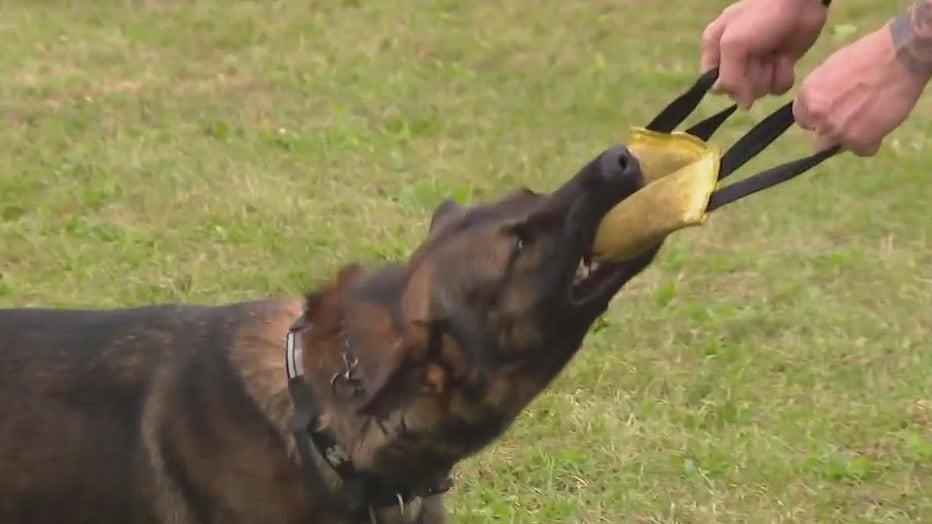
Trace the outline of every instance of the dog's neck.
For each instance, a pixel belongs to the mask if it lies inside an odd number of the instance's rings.
[[[402,437],[405,429],[401,413],[384,419],[358,413],[358,399],[366,393],[349,327],[342,317],[333,344],[333,338],[316,349],[305,346],[304,335],[314,328],[303,315],[296,319],[286,338],[284,359],[289,380],[288,388],[294,408],[289,430],[306,474],[323,480],[330,491],[342,490],[343,495],[362,489],[361,500],[376,508],[398,503],[402,507],[423,497],[442,492],[449,488],[445,470],[424,477],[412,478],[380,461],[380,457]]]
[[[365,391],[358,367],[359,358],[353,344],[349,326],[345,320],[345,315],[342,311],[334,337],[315,347],[312,341],[309,345],[305,336],[317,327],[303,316],[298,318],[292,328],[291,347],[286,346],[286,370],[289,376],[298,376],[300,387],[315,398],[316,411],[313,415],[312,425],[331,434],[333,440],[345,451],[356,468],[375,469],[375,452],[388,443],[387,432],[373,427],[373,417],[358,414],[354,400]]]
[[[259,325],[244,326],[233,338],[237,341],[228,354],[239,371],[243,385],[265,416],[278,429],[290,460],[302,464],[293,436],[294,406],[288,387],[284,348],[291,323],[304,313],[301,302],[289,300],[273,300],[264,305],[261,312],[256,315]],[[303,375],[309,387],[320,394],[319,424],[331,430],[338,443],[348,451],[358,468],[373,463],[375,451],[387,444],[387,440],[368,418],[356,414],[323,392],[329,391],[330,384],[316,378],[320,373]],[[305,359],[315,359],[330,376],[343,370],[342,361],[338,355],[327,355],[309,348],[302,348],[309,351],[303,355]],[[339,488],[343,480],[315,449],[313,455],[315,462],[331,489]]]
[[[340,349],[336,358],[324,358],[303,343],[302,331],[314,328],[299,316],[290,339],[290,346],[286,346],[286,367],[289,377],[296,377],[301,388],[314,397],[316,408],[311,425],[322,431],[328,432],[330,437],[346,454],[356,468],[374,468],[374,452],[381,446],[387,444],[385,431],[372,431],[372,417],[358,414],[352,404],[353,398],[365,392],[357,367],[359,361],[352,344],[349,329],[345,322],[341,321],[337,345]],[[307,358],[330,362],[337,362],[336,366],[304,366]],[[307,371],[316,368],[316,373]]]
[[[279,429],[291,460],[306,468],[308,460],[302,460],[295,438],[295,410],[288,386],[285,348],[290,328],[295,319],[304,318],[308,326],[296,332],[296,341],[301,343],[301,385],[312,392],[315,400],[314,427],[324,428],[349,457],[355,470],[376,473],[390,485],[418,480],[430,483],[442,481],[449,470],[441,463],[455,461],[455,453],[447,459],[427,460],[422,446],[438,444],[421,434],[413,435],[407,431],[416,427],[405,423],[411,407],[397,396],[398,387],[385,388],[385,381],[404,359],[398,301],[401,296],[406,276],[404,266],[390,266],[367,276],[354,267],[342,270],[335,281],[308,294],[303,304],[292,301],[274,301],[273,310],[261,313],[263,329],[245,328],[231,357],[241,360],[244,383],[269,419]],[[344,480],[313,446],[311,458],[331,490],[340,489]],[[360,411],[360,407],[374,398],[383,399],[382,392],[401,402],[394,408],[378,409],[384,416],[376,417]],[[364,393],[361,398],[352,395],[355,357],[359,358],[358,378],[363,379]],[[411,465],[423,466],[414,472]]]

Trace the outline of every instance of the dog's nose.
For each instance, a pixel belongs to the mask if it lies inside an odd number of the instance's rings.
[[[600,176],[606,180],[610,180],[619,177],[627,177],[638,176],[640,169],[639,164],[637,160],[627,147],[620,145],[616,145],[604,151],[600,160]]]

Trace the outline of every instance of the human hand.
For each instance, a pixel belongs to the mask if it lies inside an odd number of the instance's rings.
[[[728,93],[744,110],[750,108],[755,100],[769,93],[777,95],[787,92],[794,84],[794,65],[814,44],[826,21],[827,9],[820,0],[738,0],[724,10],[703,32],[701,64],[703,72],[719,66],[719,77],[712,91]]]
[[[910,30],[907,20],[899,19],[900,26],[895,19],[890,28],[884,27],[836,51],[806,77],[801,84],[793,105],[794,117],[800,126],[814,132],[815,147],[819,150],[838,144],[858,156],[872,156],[877,153],[885,137],[902,123],[912,111],[932,73],[932,55],[917,46],[932,47],[932,43],[918,35],[914,38],[907,35]],[[923,56],[929,56],[923,67]]]

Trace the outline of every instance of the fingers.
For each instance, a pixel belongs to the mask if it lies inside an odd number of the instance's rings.
[[[726,35],[726,30],[736,12],[737,4],[732,4],[721,13],[703,32],[701,42],[702,54],[701,52],[700,66],[703,73],[718,66],[719,70],[718,78],[712,89],[713,92],[726,93],[736,100],[740,106],[746,109],[750,106],[754,98],[754,86],[747,80],[747,45],[735,36],[734,29]]]
[[[707,26],[702,34],[700,66],[703,73],[717,67],[720,73],[712,91],[727,94],[744,110],[750,109],[754,101],[770,94],[784,94],[792,88],[794,81],[795,43],[801,36],[798,32],[798,16],[776,7],[766,1],[738,0],[723,10],[720,15]],[[809,9],[805,5],[799,4],[796,9]]]
[[[753,86],[754,82],[748,77],[748,61],[749,47],[742,37],[734,33],[724,32],[720,40],[719,55],[720,53],[719,75],[716,86],[718,90],[729,94],[742,109],[746,110],[750,108],[754,100]]]
[[[812,121],[812,117],[807,108],[804,93],[800,92],[793,101],[792,107],[794,119],[797,124],[804,129],[811,131],[814,131],[814,125]]]
[[[793,102],[793,114],[797,125],[813,133],[814,149],[821,150],[839,143],[839,136],[836,128],[828,117],[829,111],[825,104],[817,101],[814,103],[812,97],[806,89],[802,89]]]
[[[882,146],[883,140],[871,142],[856,145],[845,149],[849,150],[859,157],[870,157],[874,156],[878,153],[881,146]]]
[[[843,150],[848,151],[859,157],[873,157],[879,152],[884,140],[862,140],[855,136],[848,137],[844,136],[833,136],[825,134],[816,133],[814,136],[814,151],[822,151],[840,144]]]
[[[781,54],[776,57],[773,62],[773,73],[771,79],[771,88],[770,93],[776,95],[782,95],[788,92],[792,87],[794,83],[794,62],[792,57],[785,54]]]
[[[883,138],[874,136],[875,134],[868,130],[854,128],[856,129],[844,130],[833,137],[816,137],[816,148],[823,149],[840,144],[846,150],[851,152],[860,157],[870,157],[876,155],[880,148],[883,142]]]
[[[704,73],[718,66],[720,61],[719,44],[720,39],[725,27],[724,20],[720,17],[707,26],[702,35],[701,42],[701,57],[700,61],[701,73]]]
[[[732,4],[722,10],[719,16],[708,25],[702,33],[701,42],[701,56],[700,63],[701,73],[704,73],[720,65],[720,58],[721,38],[725,29],[734,17],[738,7],[738,4]]]
[[[837,139],[829,135],[818,132],[816,132],[813,137],[813,148],[816,152],[824,150],[834,146],[839,143]]]
[[[742,32],[719,29],[719,20],[710,25],[703,39],[703,69],[707,70],[716,65],[719,67],[719,77],[713,89],[717,92],[724,92],[731,96],[741,108],[747,110],[752,106],[754,101],[776,90],[775,81],[779,72],[781,82],[786,83],[786,71],[778,68],[776,57],[762,57],[752,56],[750,42],[746,41]],[[790,82],[792,85],[792,61],[788,60]]]
[[[774,60],[767,60],[751,59],[748,64],[748,79],[751,85],[752,96],[754,101],[768,94],[772,89],[773,72],[775,68],[774,64]]]
[[[806,89],[802,89],[793,103],[793,114],[797,125],[813,133],[813,146],[816,151],[821,151],[838,145],[860,157],[868,157],[876,155],[883,142],[882,138],[876,138],[870,129],[864,129],[851,118],[846,118],[840,115],[838,111],[833,109],[824,98],[811,95]]]

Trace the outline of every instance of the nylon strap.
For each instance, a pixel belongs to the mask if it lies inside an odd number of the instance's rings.
[[[670,133],[692,113],[718,78],[718,69],[716,68],[705,73],[685,92],[675,99],[667,106],[647,125],[647,129],[658,132]],[[724,117],[720,123],[725,121]]]
[[[703,140],[707,141],[721,125],[726,120],[735,112],[738,107],[736,103],[714,115],[696,124],[692,127],[686,130],[686,132]]]
[[[707,207],[707,211],[711,211],[750,195],[792,179],[838,153],[842,149],[837,145],[807,157],[801,158],[763,171],[730,185],[717,190],[711,194]]]
[[[841,147],[836,145],[806,157],[797,159],[765,170],[733,184],[715,190],[711,195],[707,208],[709,212],[728,204],[792,179],[841,151]],[[791,101],[770,114],[734,143],[722,156],[718,179],[723,180],[759,154],[794,124]],[[696,108],[717,80],[719,71],[715,68],[705,73],[685,92],[675,99],[648,124],[647,129],[668,134],[684,121]],[[685,132],[706,142],[736,110],[738,105],[733,104],[687,129]],[[823,1],[823,5],[829,6],[830,1]]]
[[[291,431],[302,462],[306,466],[302,468],[305,482],[309,490],[319,493],[332,493],[321,473],[314,465],[313,453],[308,435],[311,429],[312,422],[319,413],[320,409],[313,394],[303,382],[303,368],[300,361],[302,352],[296,335],[298,331],[305,327],[303,317],[299,317],[292,324],[286,336],[286,362],[287,384],[293,407],[293,415]],[[325,496],[326,501],[334,500],[332,496]]]

